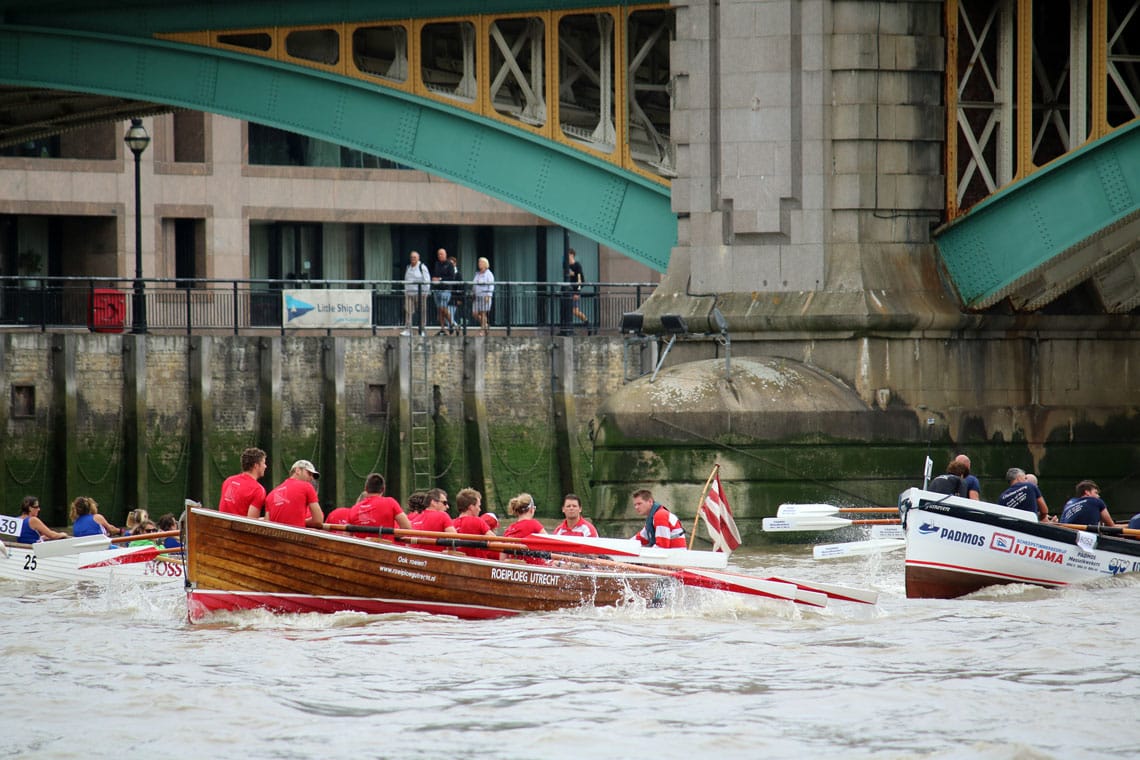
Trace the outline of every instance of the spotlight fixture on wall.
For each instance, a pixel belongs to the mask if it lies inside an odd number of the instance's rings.
[[[637,335],[642,333],[644,321],[644,315],[638,312],[627,312],[622,315],[620,326],[620,333],[624,335]]]
[[[684,319],[681,315],[673,314],[662,314],[660,318],[664,332],[669,335],[669,339],[659,358],[658,362],[650,379],[650,383],[653,383],[669,352],[679,336],[688,334],[688,328]]]

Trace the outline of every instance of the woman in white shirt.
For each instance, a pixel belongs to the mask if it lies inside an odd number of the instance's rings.
[[[489,262],[487,258],[481,256],[477,261],[477,272],[473,279],[473,316],[480,326],[482,336],[486,336],[488,332],[488,323],[489,313],[491,309],[494,290],[494,277],[489,267]]]

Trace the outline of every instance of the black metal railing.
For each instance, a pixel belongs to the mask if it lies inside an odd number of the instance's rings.
[[[136,295],[134,279],[91,277],[0,277],[0,327],[17,326],[42,329],[82,328],[106,333],[135,332],[202,334],[262,332],[266,330],[338,332],[367,330],[374,332],[402,329],[405,323],[405,286],[402,281],[316,280],[206,280],[142,279],[145,325],[132,325]],[[585,283],[575,292],[562,283],[495,282],[489,318],[490,329],[508,335],[517,330],[555,334],[617,334],[623,314],[638,309],[656,288],[654,283]],[[347,325],[313,325],[294,322],[284,306],[286,293],[303,296],[305,291],[314,296],[329,290],[349,291],[355,303],[367,305],[366,319]],[[462,330],[479,329],[472,316],[473,283],[449,283],[456,322]],[[425,330],[440,329],[436,304],[430,292],[425,299]],[[421,322],[417,313],[412,324],[418,329]],[[585,321],[574,314],[575,309],[585,316]]]

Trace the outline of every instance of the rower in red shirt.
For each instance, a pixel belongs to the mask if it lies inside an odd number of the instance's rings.
[[[640,489],[633,494],[633,505],[636,512],[646,519],[646,524],[634,537],[644,545],[665,548],[686,548],[685,532],[678,518],[662,505],[654,501],[652,494],[648,489]]]
[[[309,460],[298,460],[292,466],[289,477],[267,495],[266,506],[269,520],[299,527],[311,527],[320,528],[324,521],[324,516],[318,502],[314,485],[320,474]]]
[[[598,537],[598,532],[591,522],[581,516],[582,509],[579,497],[574,494],[567,494],[564,498],[562,508],[565,518],[554,530],[554,535],[573,535],[587,538]]]
[[[242,472],[228,477],[222,484],[218,508],[220,512],[239,515],[255,519],[260,518],[266,495],[265,489],[258,481],[264,476],[267,466],[265,452],[259,448],[249,447],[242,452],[241,461]]]
[[[371,473],[366,477],[364,491],[359,501],[351,509],[347,524],[365,526],[374,526],[382,528],[393,528],[411,529],[412,525],[408,517],[395,499],[385,495],[385,481],[380,473]],[[359,537],[370,537],[377,534],[355,533]],[[381,538],[392,538],[390,535],[386,537],[381,534]]]

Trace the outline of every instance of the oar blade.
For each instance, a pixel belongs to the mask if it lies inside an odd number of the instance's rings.
[[[904,539],[891,539],[887,538],[843,543],[818,545],[813,548],[813,559],[832,559],[856,556],[862,556],[890,551],[905,547],[906,543]]]
[[[829,599],[869,604],[876,604],[880,594],[876,591],[837,584],[821,583],[797,580],[780,577],[772,577],[771,580],[793,584],[803,591],[812,592],[822,594]]]
[[[160,550],[155,546],[126,549],[121,552],[116,552],[116,556],[85,565],[79,566],[79,570],[122,565],[151,561],[157,558]]]
[[[793,517],[771,517],[762,519],[762,529],[766,532],[828,531],[852,525],[852,521],[843,518],[820,515],[815,516]]]
[[[870,528],[870,539],[905,539],[905,529],[900,525],[872,525]]]
[[[724,553],[683,549],[668,549],[642,546],[639,542],[626,539],[598,538],[588,538],[548,534],[536,534],[521,539],[527,548],[535,550],[616,556],[628,563],[680,567],[695,567],[718,569],[727,567],[728,555]]]
[[[790,517],[823,516],[835,515],[840,511],[838,507],[828,504],[801,504],[785,503],[778,506],[776,517]]]
[[[81,536],[83,537],[39,542],[33,545],[34,555],[44,558],[71,555],[80,553],[104,550],[111,546],[111,539],[106,536]]]
[[[790,601],[797,601],[797,587],[793,584],[729,573],[719,573],[696,569],[679,570],[677,576],[684,584],[704,588],[759,596]],[[823,605],[815,606],[826,606],[826,599]]]

